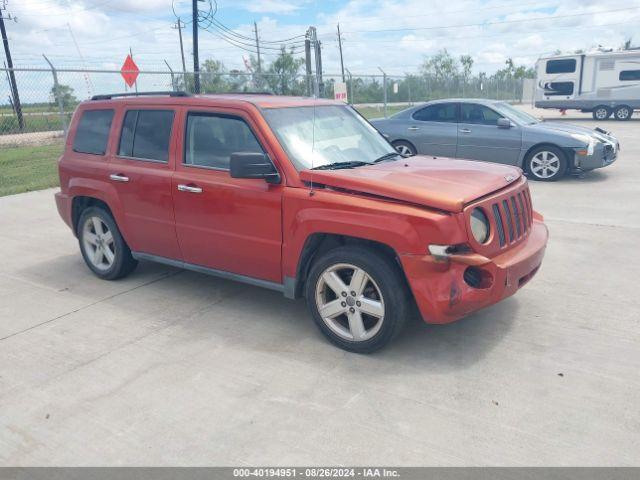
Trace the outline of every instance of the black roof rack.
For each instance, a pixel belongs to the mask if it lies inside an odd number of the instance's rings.
[[[123,93],[105,94],[95,95],[91,97],[91,100],[107,100],[118,97],[127,97],[150,96],[167,95],[171,97],[185,97],[190,96],[189,93],[182,91],[158,91],[156,92],[135,92]]]

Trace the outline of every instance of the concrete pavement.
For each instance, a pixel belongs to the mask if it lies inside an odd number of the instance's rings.
[[[640,264],[640,121],[599,123],[614,131],[623,143],[618,163],[580,179],[568,178],[553,184],[531,183],[534,207],[544,214],[552,235],[540,274],[514,297],[450,326],[430,326],[414,320],[390,348],[369,356],[350,355],[330,345],[315,328],[302,301],[292,302],[273,292],[144,262],[130,278],[116,282],[100,282],[83,264],[75,239],[56,213],[51,190],[0,198],[0,465],[303,465],[307,464],[378,465],[640,465],[640,301],[638,275]],[[578,115],[575,120],[586,125],[596,124]]]

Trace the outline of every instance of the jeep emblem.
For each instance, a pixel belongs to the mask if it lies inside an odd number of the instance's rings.
[[[507,175],[504,177],[507,183],[510,183],[511,181],[515,180],[516,177],[513,175]]]

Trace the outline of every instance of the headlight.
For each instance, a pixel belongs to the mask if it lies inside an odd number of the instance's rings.
[[[482,244],[488,240],[490,232],[490,226],[489,221],[486,215],[483,210],[479,208],[475,208],[471,213],[470,222],[471,229],[474,239],[478,242]]]

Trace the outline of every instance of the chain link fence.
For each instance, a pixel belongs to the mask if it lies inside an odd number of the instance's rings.
[[[0,67],[0,147],[28,144],[37,145],[62,141],[72,113],[79,102],[100,94],[143,91],[194,91],[194,74],[189,72],[163,71],[140,71],[133,88],[126,86],[119,70],[38,69],[16,68],[12,71]],[[523,79],[470,79],[456,78],[446,79],[417,75],[393,76],[381,75],[353,75],[349,73],[345,77],[349,104],[353,104],[368,116],[388,115],[417,102],[450,97],[499,99],[515,102],[523,102]],[[315,90],[315,75],[248,73],[243,72],[221,73],[201,72],[200,77],[200,93],[251,92],[268,92],[274,94],[312,96]],[[319,97],[334,98],[335,84],[344,82],[342,76],[324,74],[318,84]],[[10,87],[15,77],[20,109],[14,97],[15,90]]]

